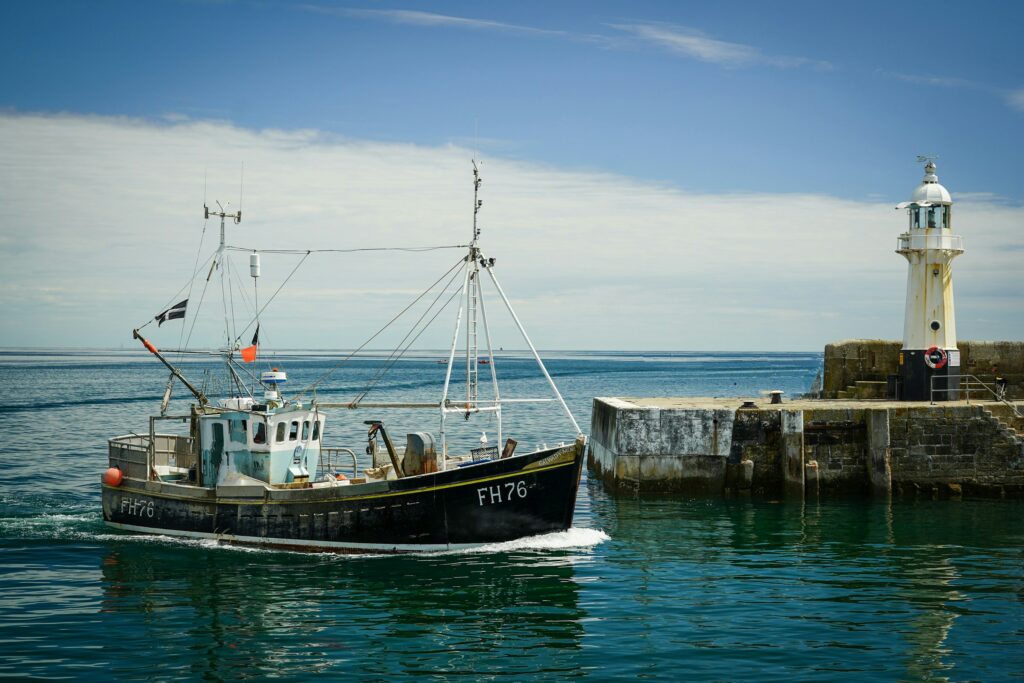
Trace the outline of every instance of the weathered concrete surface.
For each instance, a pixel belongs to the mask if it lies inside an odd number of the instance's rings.
[[[663,410],[655,405],[640,407],[621,399],[607,398],[595,403],[591,430],[589,460],[593,469],[606,475],[604,479],[616,489],[654,491],[691,490],[697,492],[713,492],[721,489],[724,483],[734,415],[734,411],[726,410],[681,409]]]
[[[871,487],[876,496],[884,497],[891,495],[892,479],[889,419],[889,410],[870,410],[865,413],[867,437],[867,453],[866,464]]]
[[[781,410],[781,439],[783,484],[786,498],[802,500],[804,496],[805,481],[804,470],[804,435],[803,412],[799,410]]]
[[[635,492],[726,493],[749,490],[759,495],[795,497],[850,493],[951,495],[958,490],[970,495],[1024,495],[1024,440],[1010,417],[999,417],[1003,404],[958,401],[935,406],[914,402],[800,400],[742,410],[742,399],[684,398],[596,398],[594,405],[588,462],[595,475],[614,491]]]
[[[853,391],[852,399],[873,391],[876,398],[879,387],[870,387],[869,383],[885,382],[888,375],[899,374],[899,352],[903,342],[896,340],[849,340],[825,345],[822,389],[824,398],[845,398],[840,392]],[[1007,396],[1013,399],[1024,399],[1024,341],[958,341],[958,347],[961,353],[961,373],[975,376],[988,383],[994,382],[996,376],[1004,377],[1008,381]],[[984,399],[979,394],[973,398]]]

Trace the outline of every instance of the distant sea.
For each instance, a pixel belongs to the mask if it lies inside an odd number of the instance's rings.
[[[416,677],[444,680],[838,680],[1020,680],[1024,675],[1024,505],[1016,501],[836,500],[798,504],[767,500],[612,497],[584,475],[573,530],[469,551],[417,556],[339,556],[244,549],[114,532],[101,522],[99,487],[109,437],[148,430],[147,417],[157,411],[168,374],[146,353],[133,351],[0,349],[0,677],[22,680],[211,680],[332,678],[369,681]],[[754,396],[776,388],[791,396],[808,391],[821,365],[820,353],[545,353],[549,368],[585,433],[593,396]],[[391,364],[386,353],[362,353],[322,380],[315,393],[321,401],[347,401],[372,384],[368,400],[437,400],[444,375],[443,352],[426,352]],[[363,452],[366,419],[383,418],[395,434],[439,428],[435,411],[334,411],[328,420],[326,442]],[[571,440],[575,431],[555,403],[508,406],[501,432],[528,446]],[[551,397],[546,383],[527,354],[502,352],[494,364],[504,397]],[[259,360],[258,368],[279,367],[290,374],[286,392],[297,392],[332,369],[344,353],[290,352]],[[454,417],[448,425],[455,449],[498,440],[497,423],[492,416]],[[214,395],[225,388],[208,360],[191,356],[180,360],[187,373]],[[465,395],[465,364],[453,372],[452,396]],[[184,392],[177,386],[170,412],[187,411]],[[490,367],[479,366],[481,380],[490,380]]]

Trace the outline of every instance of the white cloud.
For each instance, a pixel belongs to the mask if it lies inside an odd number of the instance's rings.
[[[974,89],[986,89],[987,86],[964,79],[959,78],[929,75],[919,75],[894,72],[880,71],[880,73],[895,79],[911,83],[941,87],[963,88]]]
[[[1024,88],[1008,91],[1005,96],[1007,104],[1016,110],[1024,112]]]
[[[208,198],[237,203],[239,166],[245,161],[244,222],[228,226],[228,243],[261,248],[334,248],[457,244],[470,238],[472,193],[469,149],[380,143],[341,138],[316,131],[249,130],[205,121],[154,122],[120,118],[0,114],[0,245],[0,345],[131,345],[130,331],[171,302],[191,271],[202,228],[203,173],[208,176]],[[548,348],[714,349],[816,349],[837,338],[901,336],[905,264],[893,251],[904,220],[891,201],[858,202],[820,195],[696,194],[611,174],[570,171],[496,157],[484,162],[481,222],[486,253],[498,258],[498,275],[539,347]],[[264,316],[261,337],[276,347],[355,347],[462,256],[457,250],[422,253],[312,254]],[[969,249],[956,266],[958,328],[964,338],[1019,338],[1024,336],[1024,276],[1015,251],[1024,208],[977,194],[957,206],[956,218]],[[265,254],[259,299],[266,301],[300,257]],[[245,254],[235,255],[234,303],[241,316],[253,294]],[[492,298],[487,303],[497,345],[518,349],[522,344]],[[214,314],[196,330],[194,340],[211,344],[220,338]],[[422,339],[426,347],[444,347],[451,329],[442,324]],[[158,345],[176,344],[180,329],[172,323],[153,333]],[[204,258],[214,247],[218,227],[212,220],[206,227]],[[218,287],[207,292],[206,313],[222,309]],[[915,175],[893,193],[899,199],[917,184]],[[404,330],[374,346],[398,342]]]
[[[879,74],[902,81],[917,84],[937,87],[973,90],[989,94],[1001,98],[1010,108],[1024,112],[1024,88],[1008,89],[994,86],[981,82],[961,78],[930,75],[909,74],[882,70],[876,70]]]
[[[451,27],[475,30],[492,30],[550,36],[567,36],[564,31],[549,30],[489,20],[467,18],[415,10],[385,9],[334,8],[315,5],[302,5],[301,8],[311,12],[341,16],[375,19],[402,24],[430,27]]]
[[[828,62],[799,57],[768,55],[755,47],[711,38],[694,29],[667,24],[644,22],[640,23],[610,24],[611,27],[628,33],[640,39],[677,55],[732,68],[766,65],[784,68],[808,66],[824,70],[833,68]]]
[[[657,22],[633,22],[607,25],[611,28],[629,35],[627,40],[618,36],[545,29],[490,20],[454,16],[416,10],[339,8],[308,4],[298,6],[305,11],[336,16],[379,20],[416,26],[458,28],[473,30],[496,31],[562,38],[572,41],[619,49],[626,48],[635,40],[653,44],[673,54],[716,64],[730,68],[766,65],[782,68],[809,67],[821,70],[832,70],[832,65],[828,62],[800,57],[767,55],[755,47],[710,38],[695,29]]]

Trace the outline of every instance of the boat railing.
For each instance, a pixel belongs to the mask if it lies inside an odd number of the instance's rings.
[[[343,471],[347,460],[351,457],[351,473],[350,478],[355,478],[359,476],[359,467],[356,453],[352,449],[341,447],[321,447],[320,456],[320,471],[323,473],[337,473]]]
[[[108,442],[109,454],[109,467],[119,469],[126,477],[144,480],[148,478],[149,468],[148,464],[150,448],[149,447],[150,441],[148,436],[144,436],[132,434],[112,438]]]
[[[108,456],[109,466],[118,468],[129,478],[147,480],[158,478],[184,478],[183,473],[196,466],[197,458],[193,448],[193,439],[188,436],[152,432],[147,435],[132,434],[115,437],[108,441]]]

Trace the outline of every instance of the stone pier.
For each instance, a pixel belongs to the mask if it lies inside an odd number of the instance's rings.
[[[878,496],[917,494],[942,497],[952,495],[1024,495],[1024,439],[1018,432],[1024,425],[1004,404],[959,401],[933,406],[921,403],[856,400],[798,400],[772,405],[759,400],[754,408],[742,408],[743,399],[679,398],[600,398],[595,398],[587,462],[593,474],[615,492],[638,493],[725,494],[743,493],[797,499],[819,495],[859,493]]]

